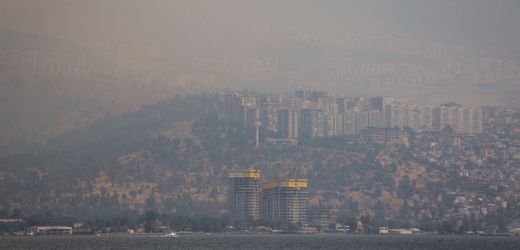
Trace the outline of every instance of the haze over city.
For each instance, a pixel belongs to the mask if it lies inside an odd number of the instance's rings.
[[[414,233],[513,235],[520,226],[520,96],[520,1],[512,0],[320,0],[281,0],[275,1],[211,0],[3,0],[0,4],[0,215],[0,231],[12,234],[40,233],[38,226],[64,226],[49,232],[105,233],[111,228],[117,232],[201,231],[210,232],[258,232],[257,225],[269,232],[344,233],[375,234],[383,232]],[[256,189],[245,196],[242,189]]]
[[[206,1],[97,1],[53,0],[44,2],[27,0],[2,1],[0,20],[3,74],[2,81],[3,104],[0,115],[3,119],[1,144],[42,141],[51,136],[106,115],[127,111],[168,98],[172,95],[213,89],[232,88],[271,91],[290,91],[301,86],[328,90],[347,95],[392,95],[409,102],[432,104],[454,101],[468,105],[518,106],[518,44],[520,38],[518,1],[321,1]],[[55,79],[56,74],[41,73],[60,63],[75,67],[76,73]],[[45,85],[26,77],[35,75],[28,73],[13,77],[21,62],[31,65],[31,70],[40,72]],[[20,79],[24,87],[14,87],[16,79]],[[57,119],[45,120],[53,115]]]

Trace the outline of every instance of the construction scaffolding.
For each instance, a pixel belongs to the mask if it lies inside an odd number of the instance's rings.
[[[259,219],[259,208],[260,186],[260,171],[255,169],[236,169],[228,171],[229,187],[228,200],[230,211],[234,225],[238,228],[243,228],[251,226],[254,222]]]
[[[261,206],[261,218],[274,223],[275,227],[282,229],[287,229],[291,226],[300,226],[307,223],[308,191],[308,183],[307,179],[285,179],[283,180],[274,180],[262,183]]]

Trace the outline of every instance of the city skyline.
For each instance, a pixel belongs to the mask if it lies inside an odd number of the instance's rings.
[[[247,129],[256,128],[256,134],[257,148],[260,141],[275,143],[283,143],[296,144],[300,140],[324,137],[343,136],[359,136],[369,130],[373,132],[382,129],[396,129],[402,131],[410,129],[416,132],[452,129],[456,134],[469,136],[482,134],[483,130],[483,108],[467,107],[452,102],[434,106],[411,104],[405,104],[398,102],[392,97],[350,97],[329,95],[325,90],[305,90],[301,89],[295,91],[293,95],[289,94],[262,93],[258,92],[251,94],[234,91],[224,94],[225,103],[223,120],[229,124],[238,125]]]
[[[301,249],[341,248],[364,249],[467,248],[479,250],[489,248],[516,249],[520,233],[520,1],[516,0],[199,0],[0,0],[0,249],[76,247],[80,248]]]

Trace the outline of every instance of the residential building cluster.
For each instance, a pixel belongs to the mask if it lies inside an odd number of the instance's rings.
[[[440,126],[441,128],[450,127],[457,133],[462,134],[481,134],[483,129],[482,124],[482,110],[477,108],[467,108],[460,105],[454,104],[445,104],[438,108]]]
[[[228,123],[264,131],[268,138],[264,141],[270,142],[296,144],[300,140],[320,137],[343,136],[357,136],[364,135],[371,136],[375,134],[381,138],[386,138],[386,134],[396,134],[400,131],[410,129],[416,132],[438,130],[449,128],[462,135],[477,135],[483,132],[483,120],[481,108],[470,108],[455,104],[445,104],[439,107],[434,107],[426,105],[406,104],[395,101],[393,97],[356,97],[334,96],[324,91],[316,90],[298,90],[292,95],[281,94],[277,95],[229,93],[224,96],[224,106],[223,119]]]
[[[446,215],[451,216],[482,218],[499,210],[506,210],[513,204],[517,204],[520,200],[520,171],[518,167],[520,160],[520,117],[517,110],[492,107],[485,107],[481,109],[464,108],[457,105],[449,104],[440,107],[441,123],[447,124],[453,129],[433,132],[415,134],[415,142],[411,149],[413,155],[418,159],[425,160],[431,164],[441,166],[459,179],[459,183],[478,183],[478,188],[465,190],[453,187],[442,187],[453,199],[452,208]],[[475,136],[470,136],[457,133],[461,131],[476,131],[483,132]],[[482,125],[473,121],[483,121]]]
[[[300,228],[307,223],[308,191],[308,183],[307,179],[283,179],[271,180],[261,183],[261,171],[254,169],[236,169],[228,171],[229,187],[228,196],[229,208],[234,225],[238,228],[242,229],[250,226],[260,219],[279,229],[290,229],[294,227]]]

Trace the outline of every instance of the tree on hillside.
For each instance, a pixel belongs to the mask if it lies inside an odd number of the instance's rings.
[[[414,187],[408,176],[403,176],[405,177],[402,177],[399,183],[398,191],[398,195],[402,198],[406,200],[412,197],[414,193]]]

